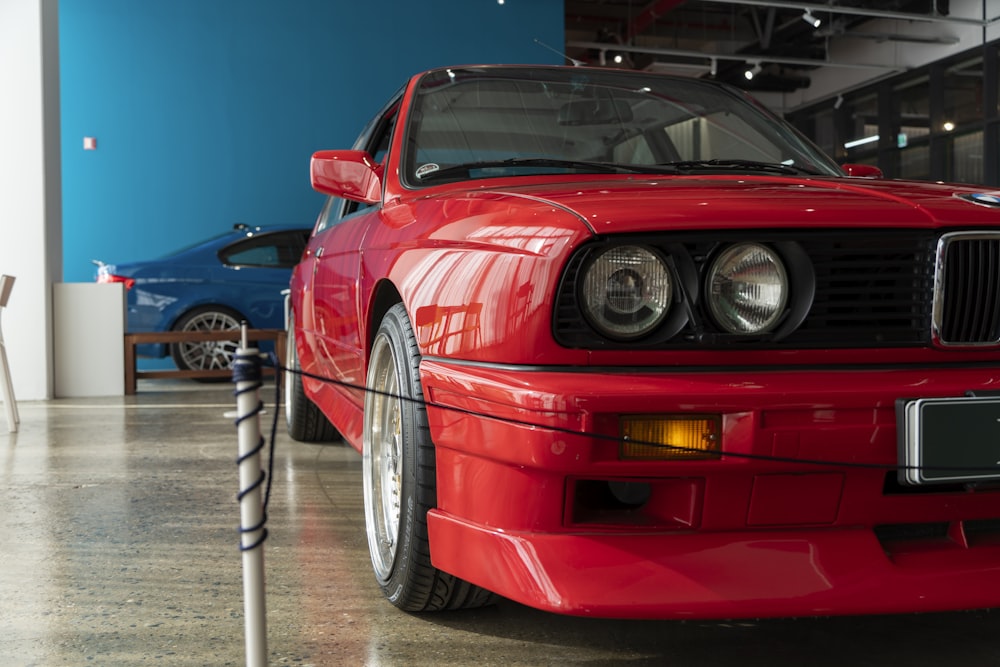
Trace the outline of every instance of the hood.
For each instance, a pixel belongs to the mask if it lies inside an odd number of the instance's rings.
[[[1000,202],[1000,194],[982,187],[923,182],[823,177],[798,178],[761,176],[726,175],[709,177],[683,176],[601,179],[510,187],[486,188],[494,193],[526,198],[556,206],[576,215],[597,234],[660,231],[667,229],[824,227],[931,228],[941,226],[995,226],[1000,224],[1000,207],[974,203],[957,195],[994,194]]]

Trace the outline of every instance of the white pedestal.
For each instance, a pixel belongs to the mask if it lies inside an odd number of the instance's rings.
[[[80,397],[124,395],[124,358],[125,300],[124,286],[119,283],[108,284],[88,283],[57,283],[53,285],[54,391],[56,397]]]

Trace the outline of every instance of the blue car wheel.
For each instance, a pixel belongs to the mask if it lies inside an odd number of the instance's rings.
[[[233,357],[239,345],[236,341],[177,342],[171,345],[171,355],[179,370],[217,370],[230,368]],[[237,312],[221,306],[211,306],[194,309],[182,316],[172,328],[176,331],[191,331],[234,330],[239,329],[244,318]]]

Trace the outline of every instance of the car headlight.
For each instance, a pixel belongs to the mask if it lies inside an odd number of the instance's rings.
[[[775,325],[785,309],[789,288],[786,270],[778,254],[766,246],[755,243],[740,243],[727,248],[715,258],[707,274],[708,305],[713,318],[720,327],[733,334],[757,334],[765,332]]]
[[[661,257],[649,249],[639,246],[623,245],[604,250],[591,261],[584,272],[581,301],[586,318],[601,334],[614,339],[635,339],[652,332],[662,322],[669,310],[673,297],[673,283],[669,269]]]

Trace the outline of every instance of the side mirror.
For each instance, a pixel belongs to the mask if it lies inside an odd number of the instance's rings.
[[[311,159],[310,171],[312,187],[322,193],[368,204],[374,204],[381,200],[381,181],[380,166],[368,152],[357,150],[326,150],[314,153]]]
[[[869,165],[859,164],[845,164],[841,166],[848,177],[863,178],[873,178],[878,179],[883,178],[883,172],[877,167]]]

